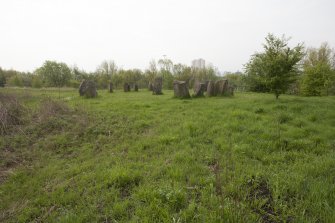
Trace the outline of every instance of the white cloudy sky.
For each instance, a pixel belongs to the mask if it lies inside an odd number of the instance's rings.
[[[75,65],[88,71],[93,71],[102,60],[112,59],[120,66],[124,68],[146,68],[151,59],[158,59],[165,55],[174,61],[190,65],[191,60],[200,57],[212,63],[222,71],[231,71],[242,70],[244,64],[255,51],[261,50],[262,44],[267,33],[273,33],[279,36],[283,34],[292,37],[291,43],[304,42],[306,46],[319,46],[323,41],[328,41],[335,48],[335,0],[329,0],[164,0],[28,0],[0,0],[0,66],[7,69],[12,68],[23,71],[31,71],[38,67],[46,60],[55,60],[65,62],[69,65]]]

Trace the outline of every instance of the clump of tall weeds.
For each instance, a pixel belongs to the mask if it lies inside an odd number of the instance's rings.
[[[24,123],[25,115],[27,111],[27,108],[21,103],[16,95],[12,94],[6,94],[0,93],[0,135],[3,135],[9,133],[13,128],[14,127],[20,125]]]

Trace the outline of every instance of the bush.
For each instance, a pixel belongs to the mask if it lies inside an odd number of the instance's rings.
[[[74,80],[70,80],[67,85],[69,87],[75,88],[79,88],[80,85],[80,81]]]
[[[5,94],[0,93],[0,134],[2,135],[8,133],[9,131],[13,126],[21,124],[23,121],[23,117],[26,111],[26,108],[20,103],[15,95],[11,95]]]
[[[41,78],[40,77],[36,75],[36,77],[35,75],[32,79],[32,87],[35,88],[41,88],[43,84]]]
[[[41,102],[39,111],[38,116],[39,120],[45,120],[49,118],[49,117],[53,117],[61,115],[67,114],[70,112],[70,108],[64,102],[47,99]]]
[[[18,75],[16,75],[11,77],[10,77],[8,81],[8,85],[11,86],[22,87],[24,86],[22,78]]]

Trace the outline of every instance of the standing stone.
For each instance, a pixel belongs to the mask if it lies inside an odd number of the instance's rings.
[[[111,81],[109,84],[109,92],[112,93],[113,93],[113,85]]]
[[[194,96],[196,97],[200,97],[204,96],[205,87],[205,83],[202,83],[198,81],[195,81],[194,88]]]
[[[215,96],[215,86],[214,81],[209,81],[207,87],[207,96],[210,97]]]
[[[218,96],[225,96],[229,95],[228,88],[229,90],[228,81],[229,80],[219,80],[215,82],[215,95]]]
[[[134,86],[134,91],[136,91],[137,93],[138,89],[138,85],[136,83]]]
[[[153,94],[155,95],[159,95],[163,94],[162,91],[162,87],[163,81],[162,77],[157,77],[154,79],[153,88]]]
[[[190,96],[188,86],[188,82],[184,81],[179,81],[175,80],[173,83],[174,89],[174,96],[178,98],[190,98]]]
[[[228,90],[228,95],[230,96],[234,96],[234,87],[229,85]]]
[[[207,81],[209,80],[205,81],[205,85],[204,90],[206,93],[207,89],[207,88],[209,81]]]
[[[87,80],[83,80],[80,85],[79,88],[79,92],[80,96],[84,96],[85,91],[87,82]]]
[[[80,96],[84,96],[88,98],[92,98],[97,97],[98,94],[97,91],[95,83],[91,80],[83,80],[80,85],[79,88],[79,92]]]
[[[148,88],[149,91],[153,91],[153,85],[150,81],[149,83]]]
[[[130,84],[128,83],[124,83],[124,92],[129,92],[130,90]]]

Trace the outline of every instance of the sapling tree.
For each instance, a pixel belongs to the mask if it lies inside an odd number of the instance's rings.
[[[59,95],[60,93],[60,88],[67,84],[71,78],[71,71],[69,67],[64,63],[60,63],[53,61],[45,61],[45,62],[41,67],[36,70],[36,73],[42,77],[42,79],[47,86],[54,87],[58,87],[59,91]]]
[[[284,37],[279,38],[269,33],[265,39],[266,41],[264,45],[264,52],[254,54],[249,61],[245,66],[246,75],[251,79],[252,79],[269,90],[270,92],[274,93],[278,100],[279,95],[285,93],[291,83],[295,82],[298,72],[299,74],[299,63],[304,55],[304,49],[303,44],[299,44],[291,49],[288,45],[288,39]]]

